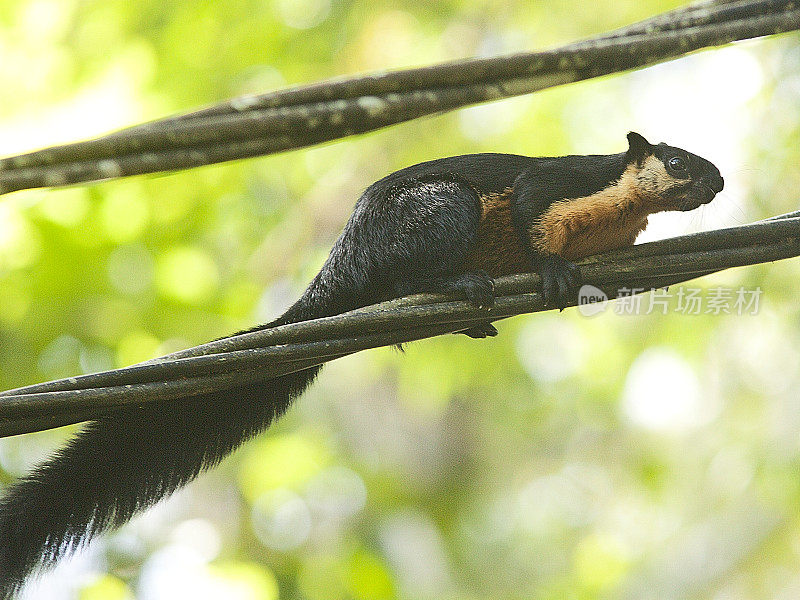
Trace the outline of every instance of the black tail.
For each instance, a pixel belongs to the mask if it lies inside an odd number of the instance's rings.
[[[90,423],[53,457],[15,484],[0,501],[0,598],[10,598],[16,594],[29,574],[54,563],[63,555],[80,546],[99,533],[123,524],[139,511],[157,502],[196,477],[202,470],[215,465],[246,440],[269,426],[312,381],[321,367],[317,367],[230,390],[196,396],[182,400],[133,406],[115,414]],[[329,311],[311,310],[308,294],[271,326],[306,319]]]

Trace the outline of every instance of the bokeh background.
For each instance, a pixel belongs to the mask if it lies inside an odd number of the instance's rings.
[[[404,354],[389,349],[362,353],[329,365],[314,387],[275,427],[183,491],[64,564],[27,593],[29,598],[99,600],[190,598],[342,600],[684,598],[789,600],[800,597],[800,316],[796,299],[800,262],[790,261],[717,274],[686,286],[708,295],[715,288],[762,290],[758,314],[682,314],[674,299],[666,311],[619,316],[612,307],[591,319],[573,310],[520,317],[499,324],[500,337],[482,342],[453,335],[410,345]],[[586,82],[423,120],[316,148],[174,174],[57,190],[19,192],[0,199],[0,384],[5,388],[130,364],[268,320],[292,302],[320,266],[363,187],[394,169],[444,155],[488,151],[541,155],[622,151],[629,129],[688,149],[717,163],[726,178],[726,190],[710,205],[690,214],[658,216],[642,240],[735,224],[797,209],[800,184],[800,39],[796,34],[744,43],[637,72]],[[0,4],[0,155],[87,137],[234,96],[345,74],[553,46],[633,22],[680,4],[648,0],[556,1],[214,0],[3,0]],[[67,429],[0,440],[0,485],[5,486],[67,438]]]

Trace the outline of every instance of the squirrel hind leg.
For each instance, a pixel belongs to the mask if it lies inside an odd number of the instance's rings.
[[[487,309],[493,305],[495,300],[493,279],[485,272],[481,271],[463,273],[455,276],[445,276],[405,281],[396,285],[396,292],[401,295],[420,292],[428,292],[454,294],[463,298],[478,308]],[[499,331],[488,321],[454,333],[463,334],[475,339],[481,339],[497,336]]]
[[[413,293],[427,292],[453,294],[466,300],[478,308],[489,309],[495,302],[494,281],[485,271],[474,271],[455,275],[443,275],[410,279],[397,282],[394,290],[400,295],[407,295]]]
[[[485,322],[464,330],[453,333],[466,335],[474,339],[484,339],[488,337],[494,337],[498,335],[498,330],[489,322]]]

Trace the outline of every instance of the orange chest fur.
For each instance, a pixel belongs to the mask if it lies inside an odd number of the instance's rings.
[[[569,260],[574,260],[616,249],[633,245],[637,236],[647,225],[647,213],[613,190],[605,190],[591,196],[553,203],[530,228],[532,247],[541,252],[557,254]]]
[[[647,212],[639,209],[617,188],[608,188],[591,196],[553,203],[528,229],[531,248],[540,253],[552,253],[573,260],[615,249],[632,245],[638,235],[647,225]],[[474,249],[466,261],[465,270],[483,270],[493,277],[531,271],[532,267],[513,224],[511,205],[514,190],[508,188],[501,193],[484,195],[481,199],[482,215]]]

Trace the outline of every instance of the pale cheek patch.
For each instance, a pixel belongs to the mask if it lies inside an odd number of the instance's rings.
[[[684,185],[683,180],[677,180],[669,175],[663,162],[654,156],[651,155],[646,158],[643,165],[637,176],[639,186],[642,191],[655,197],[664,197],[669,196],[668,192],[672,189]]]

